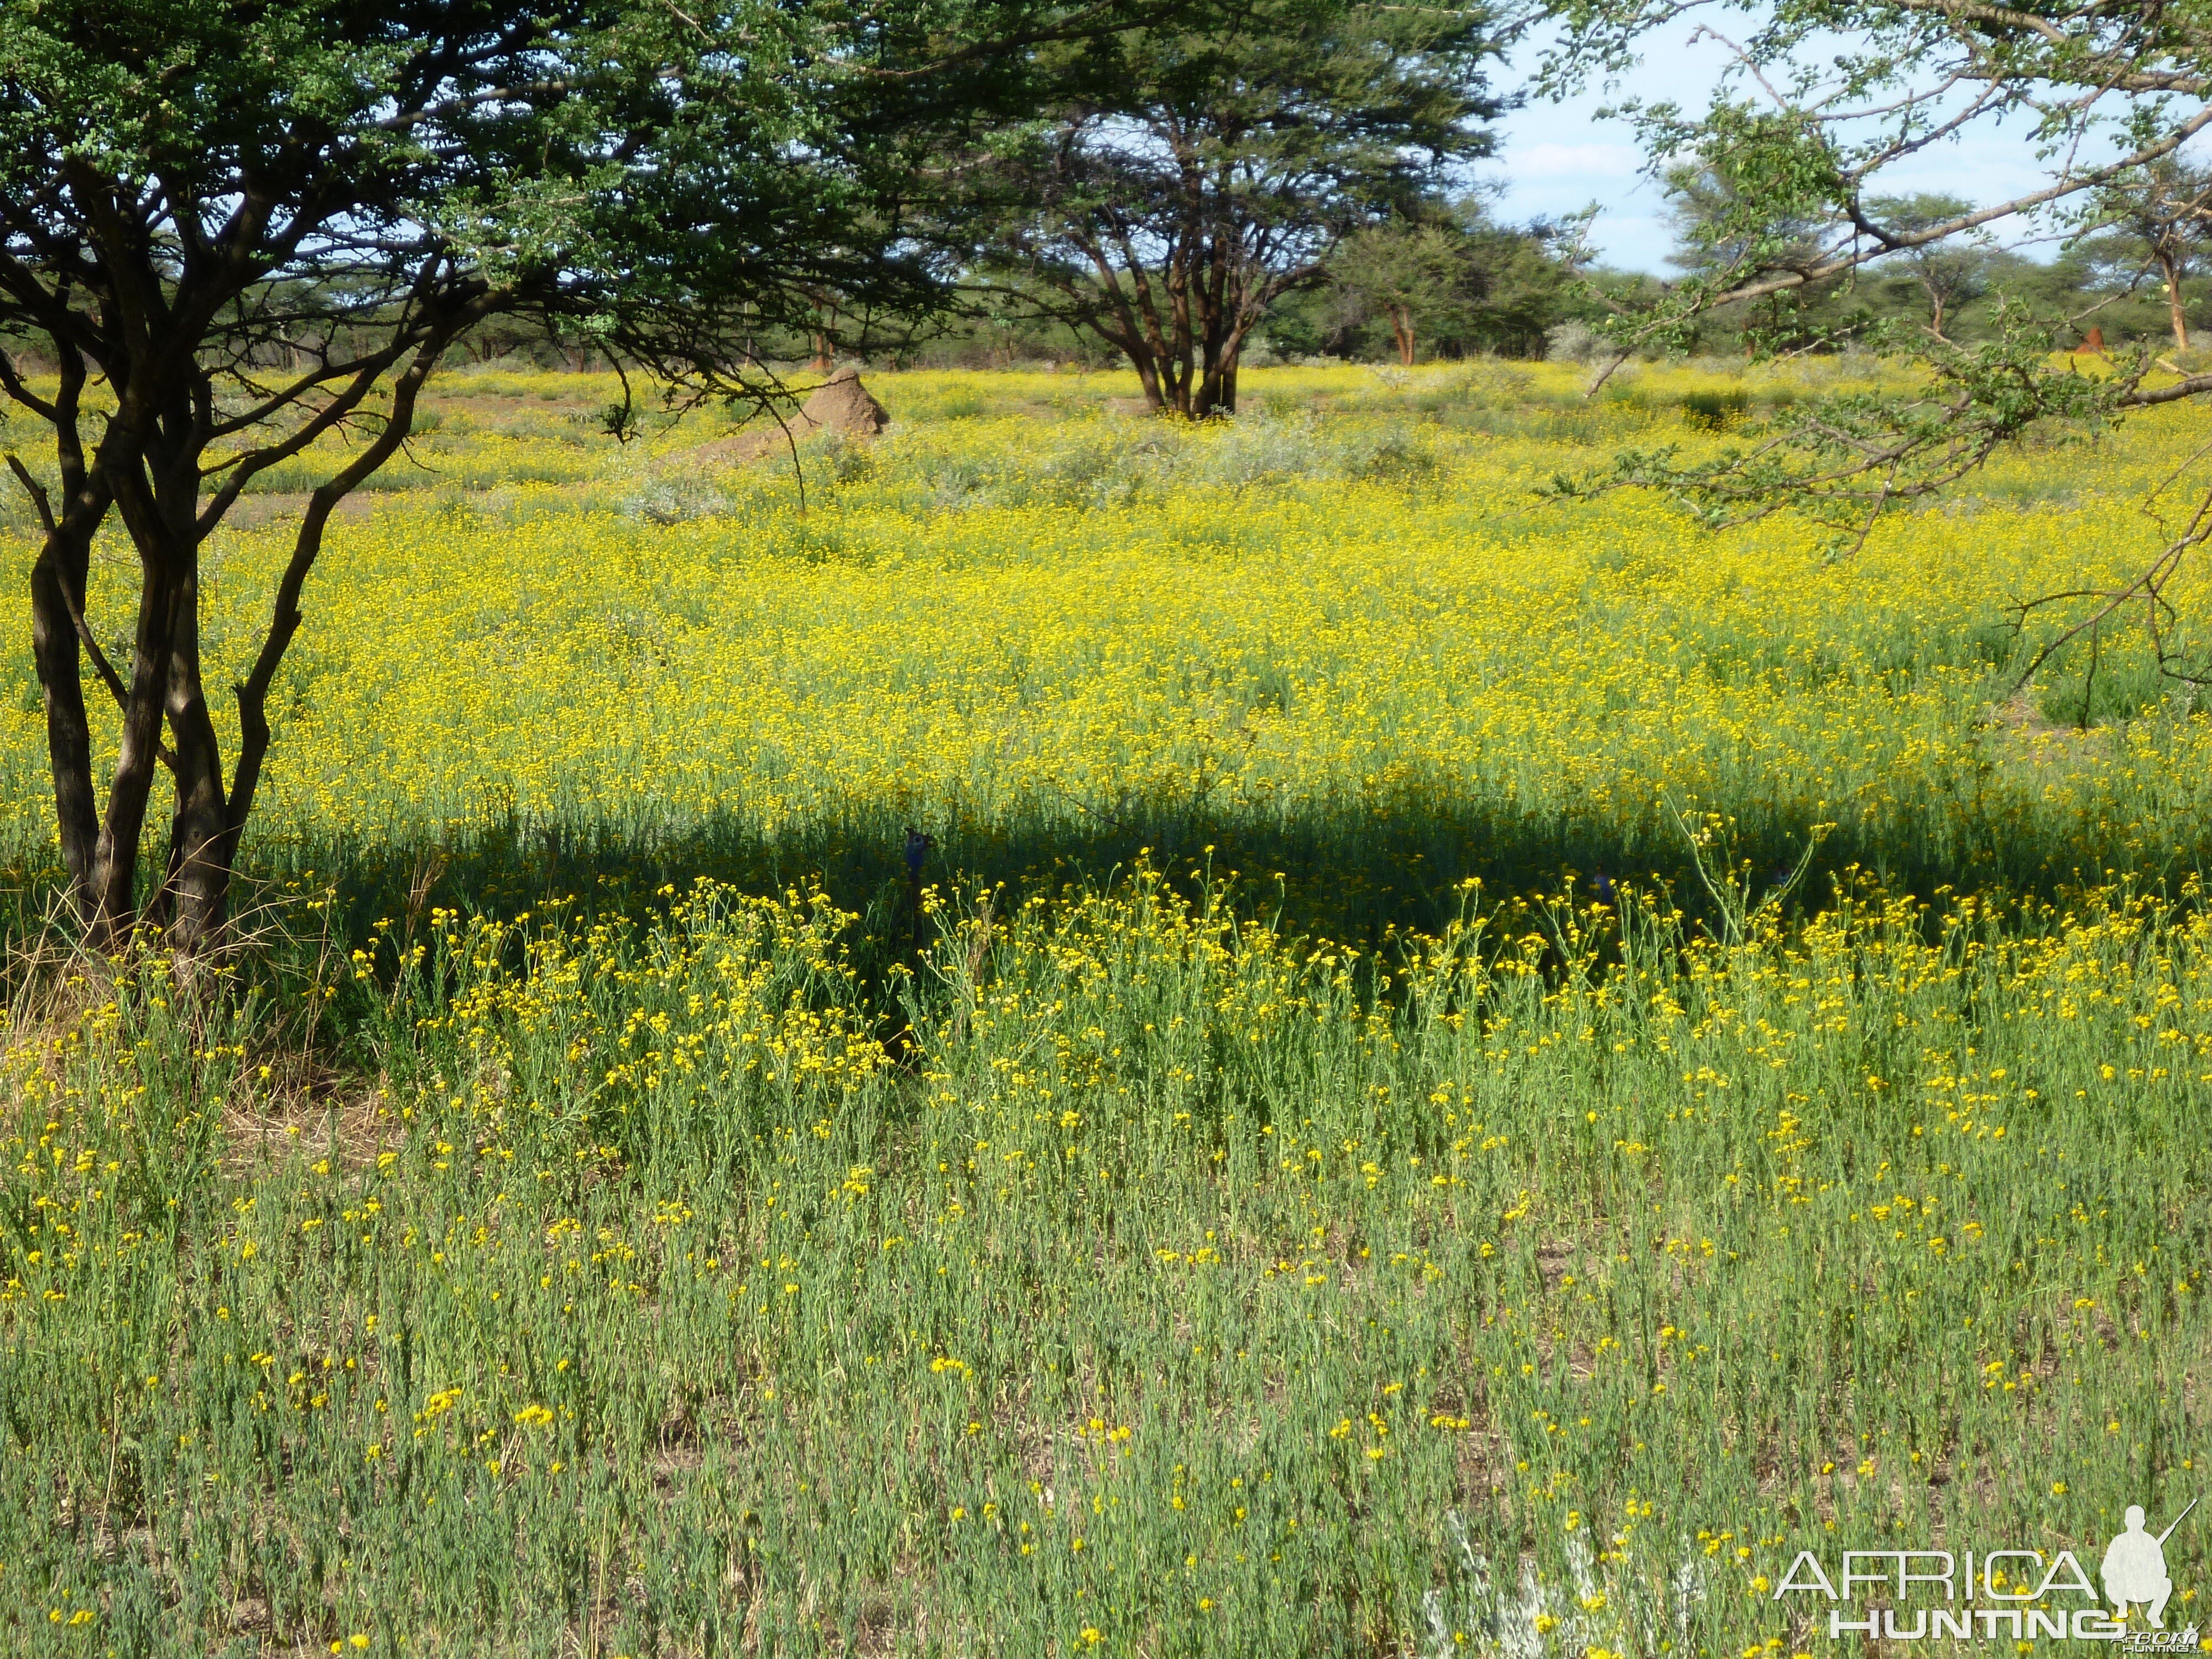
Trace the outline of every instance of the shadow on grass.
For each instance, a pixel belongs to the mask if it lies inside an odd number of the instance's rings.
[[[1013,824],[927,818],[915,825],[933,838],[916,879],[905,860],[909,818],[893,804],[869,805],[772,836],[733,817],[679,821],[532,819],[516,813],[439,835],[250,844],[246,906],[273,920],[270,969],[286,980],[330,971],[388,918],[409,932],[434,907],[507,918],[558,899],[568,916],[647,915],[702,877],[757,894],[818,888],[861,920],[849,946],[872,1003],[890,964],[912,958],[934,932],[913,903],[917,885],[933,885],[958,902],[1002,888],[999,904],[1108,882],[1142,861],[1188,895],[1203,891],[1280,932],[1388,952],[1395,938],[1438,930],[1475,902],[1486,910],[1516,899],[1606,897],[1613,882],[1670,894],[1689,929],[1722,933],[1725,922],[1679,830],[1656,805],[1626,834],[1617,815],[1516,812],[1441,791],[1409,787],[1280,813],[1139,810],[1116,820],[1071,807]],[[2048,900],[2119,875],[2172,891],[2212,850],[2179,833],[2152,848],[2075,834],[2024,796],[1936,795],[1874,833],[1865,824],[1838,823],[1820,847],[1791,908],[1818,910],[1847,871],[1890,894],[1933,899],[1965,892]],[[1733,861],[1759,895],[1797,864],[1814,817],[1812,807],[1741,811],[1708,866]],[[48,933],[58,908],[52,873],[18,862],[0,921],[17,940]]]
[[[1466,883],[1480,881],[1483,901],[1601,892],[1601,878],[1668,890],[1692,927],[1719,920],[1684,836],[1656,805],[1627,834],[1616,821],[1511,811],[1440,792],[1412,788],[1279,814],[1140,811],[1118,820],[1076,812],[1018,825],[923,819],[915,825],[932,837],[919,879],[956,896],[1001,886],[1014,899],[1107,880],[1144,860],[1185,890],[1225,890],[1235,908],[1285,932],[1372,948],[1407,932],[1433,932],[1467,908]],[[264,848],[254,875],[266,884],[332,889],[335,936],[358,944],[375,921],[436,905],[500,916],[561,897],[583,915],[642,914],[702,876],[755,893],[817,884],[834,902],[860,914],[869,941],[896,951],[912,943],[907,814],[887,804],[770,836],[732,817],[672,823],[500,819],[447,835]],[[2073,833],[2022,799],[1934,797],[1879,831],[1844,822],[1829,830],[1799,891],[1798,908],[1820,908],[1838,876],[1853,867],[1887,892],[1936,898],[1952,891],[2051,899],[2116,874],[2175,887],[2212,849],[2179,832],[2154,846]],[[1747,867],[1753,891],[1764,890],[1797,863],[1815,817],[1811,806],[1797,813],[1768,808],[1739,814],[1726,835],[1727,858]]]

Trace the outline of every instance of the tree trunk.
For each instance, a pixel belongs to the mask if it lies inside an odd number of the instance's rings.
[[[1129,352],[1139,374],[1143,392],[1154,411],[1160,411],[1165,408],[1164,391],[1157,364],[1151,352],[1139,343]]]
[[[29,497],[45,530],[31,575],[33,656],[47,718],[50,764],[54,784],[58,836],[70,881],[70,902],[81,925],[89,924],[96,908],[93,889],[98,843],[98,800],[92,773],[89,723],[82,681],[82,653],[89,650],[106,686],[119,693],[114,671],[89,635],[84,618],[91,542],[112,507],[110,495],[88,467],[79,427],[82,394],[88,367],[73,343],[56,341],[58,392],[46,411],[53,426],[63,498],[58,518],[48,494],[16,456],[6,462]]]
[[[94,855],[88,933],[95,948],[114,949],[139,921],[135,878],[155,769],[165,759],[177,764],[161,743],[164,718],[171,712],[180,627],[190,658],[188,676],[198,674],[197,513],[201,449],[196,413],[187,397],[175,396],[151,411],[126,395],[94,463],[140,556],[141,586],[129,685],[118,696],[123,713],[115,769]],[[165,881],[156,900],[166,906],[172,890]]]
[[[117,757],[106,810],[98,833],[89,884],[88,939],[95,949],[112,950],[128,936],[137,919],[136,872],[148,803],[160,757],[160,737],[167,685],[172,576],[161,550],[141,544],[141,601],[134,641],[132,676],[125,692]]]
[[[1389,307],[1389,313],[1400,357],[1401,366],[1411,368],[1415,363],[1415,337],[1412,313],[1408,307],[1398,304]]]
[[[300,420],[258,447],[229,456],[203,504],[204,452],[251,428],[269,410],[232,417],[220,406],[200,328],[258,279],[250,262],[219,261],[197,276],[188,258],[178,276],[137,237],[127,199],[119,215],[109,182],[71,163],[71,187],[88,216],[99,253],[119,271],[90,313],[72,310],[50,330],[59,371],[59,392],[42,398],[0,353],[0,391],[52,425],[62,483],[61,511],[19,457],[3,459],[37,509],[45,535],[30,571],[32,647],[46,714],[58,831],[76,909],[91,948],[110,952],[129,943],[149,918],[167,921],[169,943],[185,958],[216,945],[225,927],[237,849],[269,743],[266,694],[301,621],[300,594],[335,505],[394,455],[410,433],[418,392],[446,349],[513,299],[511,290],[451,289],[431,312],[417,312],[446,278],[425,274],[386,345],[330,371],[323,397],[299,405]],[[226,791],[220,742],[205,700],[200,624],[199,549],[252,477],[346,430],[356,419],[374,435],[311,495],[250,676],[238,689],[242,740],[237,775]],[[86,621],[86,593],[92,540],[111,511],[118,516],[137,555],[138,580],[127,682]],[[156,770],[166,764],[176,779],[166,876],[142,912],[137,878]],[[82,678],[87,658],[119,711],[114,759],[102,806],[93,775],[94,744]],[[112,398],[94,453],[87,457],[78,398],[95,361]],[[386,374],[404,361],[380,423],[365,407]],[[296,387],[273,394],[272,409],[299,395]],[[574,347],[579,368],[600,346]],[[236,211],[251,220],[263,205],[251,199]]]
[[[1228,295],[1226,304],[1218,300],[1206,307],[1206,331],[1199,343],[1204,371],[1195,395],[1190,399],[1188,412],[1195,418],[1235,415],[1237,409],[1238,370],[1243,343],[1257,314],[1249,315],[1241,288]]]
[[[95,908],[92,886],[98,834],[97,805],[93,777],[89,726],[82,684],[81,647],[65,584],[74,574],[79,593],[88,560],[88,535],[74,535],[66,520],[48,531],[31,573],[33,654],[45,705],[60,848],[70,878],[70,900],[81,923],[89,921]]]
[[[2186,352],[2190,348],[2180,271],[2178,262],[2162,256],[2160,262],[2166,289],[2169,309],[2170,325],[2177,349]]]
[[[226,848],[228,818],[220,748],[204,696],[198,628],[198,549],[194,547],[180,559],[165,699],[166,714],[175,746],[175,799],[163,896],[171,944],[188,955],[214,944],[226,921],[231,871]]]

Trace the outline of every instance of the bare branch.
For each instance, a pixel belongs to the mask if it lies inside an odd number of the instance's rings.
[[[43,530],[49,537],[56,533],[57,526],[47,490],[32,476],[16,453],[11,450],[5,456],[6,463],[30,499],[40,518]]]

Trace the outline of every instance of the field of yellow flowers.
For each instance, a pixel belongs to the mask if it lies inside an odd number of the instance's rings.
[[[2212,1080],[2212,722],[2121,633],[2020,692],[2007,602],[2128,568],[2164,543],[2155,490],[2203,442],[2187,410],[2082,441],[2052,434],[1838,564],[1786,522],[1715,539],[1648,496],[1556,505],[1537,489],[1631,443],[1731,441],[1683,415],[1686,393],[1742,391],[1752,419],[1841,372],[1630,369],[1590,401],[1567,368],[1483,363],[1415,372],[1261,370],[1236,423],[1186,430],[1114,413],[1112,376],[916,374],[874,378],[893,428],[744,466],[700,453],[726,428],[697,415],[621,448],[597,431],[611,380],[490,372],[455,377],[414,458],[343,524],[313,585],[252,853],[270,945],[187,991],[159,960],[17,971],[0,1119],[0,1650],[46,1654],[756,1654],[1735,1656],[1825,1651],[1826,1602],[1772,1594],[1800,1549],[2073,1548],[2091,1568],[2130,1503],[2165,1521],[2201,1489]],[[0,840],[31,915],[52,862],[28,665],[0,708]],[[246,652],[299,480],[275,477],[216,561],[210,655]],[[2191,1623],[2212,1554],[2186,1526],[2166,1545],[2180,1623]]]

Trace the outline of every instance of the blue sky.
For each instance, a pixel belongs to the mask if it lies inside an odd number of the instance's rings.
[[[1652,101],[1670,97],[1692,109],[1703,106],[1718,80],[1724,50],[1711,40],[1689,43],[1694,23],[1686,20],[1650,36],[1646,57],[1638,70],[1611,92],[1594,88],[1562,104],[1533,100],[1498,124],[1498,155],[1475,170],[1475,176],[1504,186],[1495,210],[1507,221],[1564,216],[1595,201],[1601,208],[1591,240],[1606,262],[1620,267],[1663,272],[1672,240],[1662,193],[1638,171],[1642,159],[1626,123],[1597,119],[1598,107],[1631,93]],[[2030,145],[2021,134],[1990,127],[1925,154],[1884,175],[1882,194],[1942,191],[1983,204],[2018,195],[2044,175]],[[1498,79],[1503,87],[1521,84],[1535,64],[1537,48],[1524,46]],[[2048,253],[2048,246],[2021,251]]]

